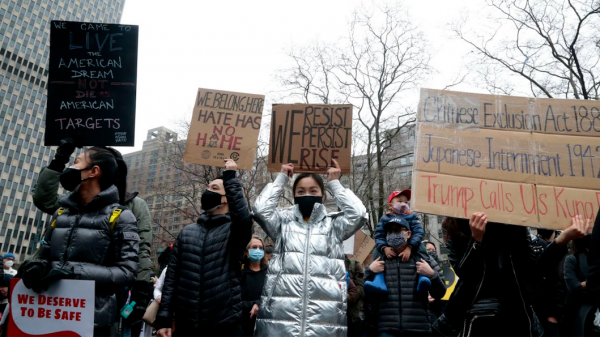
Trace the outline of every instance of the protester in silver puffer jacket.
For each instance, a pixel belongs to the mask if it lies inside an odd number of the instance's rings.
[[[327,214],[323,201],[324,187],[321,177],[313,174],[300,174],[294,183],[294,196],[296,205],[288,208],[276,209],[284,188],[293,173],[293,165],[285,164],[274,182],[266,186],[257,200],[254,207],[256,220],[266,232],[276,242],[273,257],[270,262],[255,330],[255,336],[346,336],[347,332],[346,300],[347,296],[347,284],[344,260],[343,241],[350,237],[365,224],[367,217],[365,208],[360,200],[349,190],[344,188],[339,181],[341,171],[338,164],[334,161],[336,167],[329,170],[327,188],[334,197],[341,212]]]

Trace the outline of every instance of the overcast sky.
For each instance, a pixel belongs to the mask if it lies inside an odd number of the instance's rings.
[[[253,1],[202,1],[126,0],[121,23],[140,25],[138,68],[138,82],[135,148],[119,148],[124,153],[140,150],[148,129],[162,126],[173,128],[178,120],[190,117],[197,89],[201,87],[267,95],[278,88],[274,76],[277,70],[289,66],[290,60],[284,52],[292,46],[303,46],[314,42],[333,43],[348,36],[348,22],[352,12],[362,1],[351,0]],[[462,42],[453,38],[447,28],[449,23],[465,15],[469,16],[473,28],[486,10],[484,2],[479,0],[422,0],[404,2],[413,21],[422,29],[431,45],[432,64],[436,71],[427,81],[423,87],[442,88],[450,83],[464,66],[463,58],[471,50]],[[452,90],[483,92],[464,83]]]

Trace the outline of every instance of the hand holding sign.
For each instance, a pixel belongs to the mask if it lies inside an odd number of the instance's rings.
[[[472,236],[477,242],[481,243],[486,230],[487,220],[487,215],[482,212],[476,212],[472,214],[469,224],[471,228]]]
[[[591,219],[584,219],[580,214],[571,219],[571,226],[564,230],[561,234],[555,241],[557,245],[563,246],[567,244],[571,241],[582,237],[586,235],[591,227]]]
[[[287,175],[288,177],[292,178],[292,177],[294,173],[294,165],[292,164],[283,164],[281,167],[281,173],[283,173]]]
[[[329,168],[327,172],[328,176],[328,178],[327,176],[328,182],[335,180],[338,180],[340,177],[342,172],[340,166],[336,160],[334,159],[332,159],[332,161],[334,165],[334,167]]]
[[[237,171],[238,169],[237,163],[234,160],[230,159],[225,159],[225,170],[228,170]]]

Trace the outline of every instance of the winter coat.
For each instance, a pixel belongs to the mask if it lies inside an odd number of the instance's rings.
[[[151,229],[151,215],[147,203],[142,199],[137,196],[137,192],[128,194],[124,204],[134,215],[137,221],[137,232],[140,237],[139,248],[139,267],[136,280],[141,281],[149,282],[152,264],[151,257],[152,234]],[[47,214],[54,214],[60,206],[59,201],[60,197],[57,193],[60,185],[60,175],[65,165],[52,166],[43,169],[40,173],[33,192],[33,202],[36,207]]]
[[[447,242],[448,256],[451,264],[459,279],[456,287],[449,300],[444,314],[434,323],[433,328],[439,333],[445,336],[457,335],[461,329],[468,310],[470,310],[475,302],[485,298],[497,298],[500,302],[500,314],[502,318],[502,326],[508,330],[503,332],[510,335],[541,336],[543,332],[540,322],[532,308],[533,301],[530,297],[533,292],[533,285],[539,281],[535,272],[537,261],[525,227],[488,223],[482,243],[478,243],[470,237],[460,234],[455,235]]]
[[[284,188],[289,179],[285,174],[279,174],[274,182],[267,185],[256,201],[254,209],[257,221],[265,231],[275,242],[274,255],[270,263],[256,326],[255,336],[347,336],[346,302],[347,298],[347,285],[344,258],[343,241],[350,237],[363,226],[367,218],[365,207],[351,191],[344,188],[338,180],[330,181],[327,185],[341,212],[327,214],[325,206],[316,203],[308,222],[303,217],[297,205],[281,209],[276,209]]]
[[[229,208],[229,214],[209,215],[205,213],[198,218],[197,223],[187,226],[179,233],[171,254],[162,291],[162,300],[155,324],[157,328],[170,328],[175,315],[178,330],[192,332],[210,328],[240,324],[242,306],[241,291],[241,258],[252,235],[252,220],[241,184],[235,177],[235,171],[226,170],[223,175],[225,190]]]
[[[133,283],[138,267],[139,238],[135,217],[131,211],[126,209],[122,211],[112,230],[109,221],[113,210],[120,206],[117,188],[113,185],[99,194],[87,204],[82,206],[79,201],[80,195],[76,192],[60,200],[58,204],[66,210],[59,216],[53,215],[56,220],[54,228],[48,225],[37,262],[41,262],[47,271],[52,268],[61,269],[73,269],[75,280],[95,280],[95,314],[94,321],[95,327],[105,327],[113,324],[116,320],[118,311],[115,293],[121,287]]]
[[[362,301],[365,295],[364,288],[364,273],[362,265],[355,260],[345,257],[345,265],[346,269],[349,273],[350,280],[352,281],[356,287],[356,301],[349,301],[348,304],[347,314],[349,322],[349,324],[354,324],[360,320],[359,316],[362,306]]]
[[[577,255],[570,255],[566,258],[565,263],[565,270],[564,277],[566,282],[567,288],[569,293],[572,293],[581,288],[582,288],[581,283],[587,280],[587,277],[589,272],[588,261],[588,257],[586,253],[581,253]]]
[[[419,250],[423,240],[424,230],[419,218],[413,213],[398,215],[392,212],[384,214],[377,225],[374,237],[376,243],[377,251],[382,252],[387,245],[386,232],[384,226],[387,223],[392,219],[396,217],[400,217],[407,221],[410,227],[411,235],[408,244],[412,249],[413,253]]]
[[[256,317],[250,318],[250,312],[255,304],[260,306],[261,302],[261,296],[268,269],[268,265],[262,265],[259,271],[254,271],[249,268],[249,265],[245,265],[242,271],[242,329],[245,336],[253,336]]]
[[[380,299],[378,313],[378,329],[379,333],[403,334],[412,333],[424,334],[431,333],[431,325],[429,305],[427,292],[417,292],[417,287],[419,276],[416,271],[416,265],[417,259],[413,253],[407,262],[402,262],[400,257],[385,260],[385,281],[389,293]],[[431,285],[429,292],[434,299],[440,299],[445,295],[446,289],[444,283],[439,273],[441,269],[434,259],[430,259],[429,264],[435,272],[434,276],[430,277]],[[373,280],[375,275],[368,267],[365,272],[367,280]]]

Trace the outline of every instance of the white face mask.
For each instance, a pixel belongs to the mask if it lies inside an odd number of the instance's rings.
[[[13,266],[14,262],[15,261],[10,260],[6,262],[5,261],[5,266],[9,268]]]

